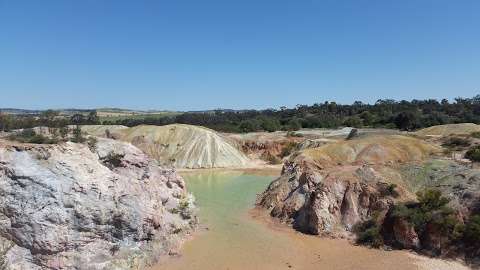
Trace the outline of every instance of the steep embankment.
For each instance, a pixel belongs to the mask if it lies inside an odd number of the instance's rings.
[[[262,195],[259,200],[260,205],[271,210],[271,215],[293,224],[295,228],[301,231],[314,234],[327,234],[337,236],[349,236],[354,224],[369,218],[373,211],[387,211],[395,201],[409,199],[414,197],[398,172],[396,165],[411,162],[420,162],[440,150],[436,147],[417,139],[399,135],[387,135],[385,136],[369,136],[347,141],[342,141],[303,151],[285,163],[281,177],[274,181]],[[391,184],[395,184],[398,197],[391,194]]]
[[[203,127],[178,124],[173,125],[159,126],[151,126],[143,125],[116,131],[120,135],[119,139],[130,142],[141,149],[150,156],[165,164],[172,164],[178,168],[218,168],[243,167],[248,166],[250,162],[248,158],[240,151],[225,137],[212,130]]]
[[[90,149],[86,145],[67,142],[59,145],[41,145],[0,142],[0,262],[8,269],[118,269],[143,268],[161,256],[177,249],[184,235],[189,232],[196,223],[196,219],[192,211],[192,198],[186,191],[184,181],[174,170],[160,167],[138,149],[130,144],[107,139],[100,139],[94,148]]]

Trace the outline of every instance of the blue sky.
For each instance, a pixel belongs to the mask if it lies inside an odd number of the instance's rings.
[[[480,92],[480,1],[444,0],[343,0],[322,1],[318,0],[173,0],[169,1],[73,0],[0,0],[0,107],[43,108],[88,108],[109,106],[139,109],[193,110],[219,108],[274,108],[334,100],[341,103],[350,103],[356,100],[372,103],[381,98],[408,99],[470,97]]]

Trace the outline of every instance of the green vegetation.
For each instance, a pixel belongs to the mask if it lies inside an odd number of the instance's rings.
[[[382,196],[384,197],[388,196],[393,197],[395,198],[399,196],[399,194],[397,190],[396,191],[397,185],[392,183],[393,184],[384,184],[384,185],[380,190]]]
[[[385,219],[393,219],[405,221],[412,226],[419,237],[421,241],[429,241],[433,234],[440,238],[441,248],[452,247],[462,248],[466,245],[467,246],[477,245],[480,240],[480,216],[472,216],[468,222],[464,225],[459,220],[454,210],[449,207],[449,199],[443,196],[439,190],[433,189],[428,189],[417,193],[418,202],[399,203],[392,208]],[[357,236],[357,242],[375,247],[381,246],[385,240],[381,234],[383,224],[379,223],[377,215],[372,215],[371,219],[356,225],[354,231]],[[428,244],[422,243],[422,247],[428,247]]]
[[[10,141],[11,140],[16,141],[24,143],[43,144],[53,144],[58,143],[58,140],[57,140],[53,138],[49,138],[37,133],[32,129],[28,128],[29,129],[25,129],[18,133],[15,133],[9,136]]]
[[[450,137],[442,144],[444,147],[453,148],[459,148],[466,147],[470,146],[470,142],[471,143],[469,139],[460,137]]]
[[[480,139],[480,132],[473,132],[469,135],[474,138]]]
[[[98,141],[96,137],[90,136],[86,141],[89,148],[92,152],[95,152],[97,148],[97,143]]]
[[[350,105],[339,104],[332,102],[318,103],[310,106],[306,105],[299,105],[291,109],[283,107],[279,109],[233,111],[229,110],[222,110],[203,112],[190,112],[177,115],[154,118],[130,118],[106,123],[130,126],[142,124],[161,125],[176,123],[199,125],[211,128],[218,131],[229,132],[251,132],[256,131],[297,130],[301,128],[336,128],[341,126],[366,127],[398,128],[404,130],[410,130],[442,124],[466,122],[480,123],[480,99],[480,95],[472,98],[457,98],[453,103],[445,99],[440,102],[434,99],[405,101],[385,100],[379,100],[374,104],[366,104],[357,101]]]
[[[467,222],[465,225],[464,233],[463,233],[465,244],[466,242],[469,247],[473,247],[479,249],[480,249],[480,215],[473,215]]]
[[[82,133],[81,129],[79,125],[77,125],[73,130],[73,138],[71,138],[71,141],[77,143],[82,143],[86,140]]]
[[[439,190],[433,189],[417,192],[418,203],[408,203],[396,205],[393,212],[393,216],[395,217],[404,219],[414,226],[416,232],[420,234],[424,232],[428,224],[434,225],[443,232],[446,237],[450,237],[454,231],[455,226],[457,223],[453,210],[447,206],[449,199],[442,196],[442,194]]]
[[[261,158],[266,161],[270,164],[274,165],[279,164],[283,161],[282,160],[271,153],[269,152],[267,152],[263,154]]]
[[[480,160],[480,145],[478,145],[471,147],[465,154],[465,158],[469,159],[470,160],[475,162],[479,162]]]
[[[376,220],[377,215],[373,215],[372,219],[359,223],[354,226],[353,231],[357,237],[356,241],[358,244],[371,246],[376,248],[380,248],[384,243],[383,238],[380,232],[381,228],[380,224]]]
[[[298,143],[294,142],[288,142],[283,148],[281,152],[280,157],[282,157],[282,158],[290,155],[297,147]]]
[[[109,152],[107,156],[103,158],[102,157],[102,161],[108,168],[113,169],[121,166],[122,162],[122,160],[124,157],[124,155],[112,152]]]
[[[286,137],[304,137],[304,135],[300,133],[293,131],[288,131],[286,135]]]
[[[61,116],[55,111],[46,111],[38,115],[16,115],[0,114],[0,130],[4,131],[14,129],[28,128],[39,126],[59,127],[71,124],[95,124],[135,126],[140,124],[155,125],[164,125],[178,123],[204,126],[218,131],[229,132],[275,131],[279,130],[292,131],[302,128],[336,128],[342,126],[350,126],[359,128],[366,127],[398,128],[404,130],[410,130],[442,124],[470,122],[480,124],[480,94],[472,98],[457,98],[452,103],[445,99],[438,101],[434,99],[405,101],[397,101],[389,99],[379,100],[374,104],[367,104],[357,101],[350,105],[339,104],[332,102],[317,103],[313,105],[299,105],[291,109],[286,108],[261,110],[244,110],[240,111],[226,110],[181,113],[175,112],[166,112],[137,114],[120,110],[110,110],[113,116],[98,116],[96,111],[86,111],[78,112],[70,117]]]

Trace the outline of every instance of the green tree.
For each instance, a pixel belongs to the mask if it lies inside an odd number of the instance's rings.
[[[398,128],[402,130],[413,130],[420,127],[420,120],[418,114],[415,113],[410,111],[405,111],[407,112],[402,112],[397,115],[394,120],[394,122],[397,127]]]
[[[85,142],[85,138],[83,136],[81,129],[79,125],[75,125],[77,126],[73,129],[73,137],[71,141],[77,143],[81,143]]]
[[[78,114],[74,114],[70,119],[71,123],[77,125],[83,124],[85,122],[85,118],[83,114],[82,114],[76,113]]]
[[[363,126],[363,121],[360,117],[356,116],[351,116],[353,117],[349,117],[344,120],[344,124],[345,126],[359,128]]]
[[[372,126],[374,124],[375,120],[375,115],[368,111],[363,111],[359,116],[362,120],[363,121],[363,125],[368,126]]]
[[[248,119],[250,120],[245,120],[241,122],[239,126],[242,132],[250,132],[257,131],[261,129],[261,126],[258,120],[254,119]]]
[[[41,113],[40,118],[44,125],[48,126],[49,127],[53,127],[54,125],[55,119],[59,114],[59,112],[54,110],[49,109]]]
[[[10,115],[0,112],[0,130],[5,131],[9,131],[12,123],[12,117]]]
[[[279,130],[280,130],[280,123],[277,119],[269,117],[263,117],[259,119],[261,124],[260,125],[262,129],[268,132],[273,132]]]
[[[302,127],[300,120],[297,118],[292,118],[294,119],[290,119],[287,124],[287,130],[290,131],[297,131],[301,129]]]
[[[97,114],[97,111],[96,110],[94,111],[89,112],[88,116],[87,117],[87,122],[90,124],[98,124],[99,122],[99,118]]]

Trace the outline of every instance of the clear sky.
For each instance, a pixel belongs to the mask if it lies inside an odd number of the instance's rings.
[[[476,0],[333,0],[329,1],[313,0],[153,0],[149,1],[93,0],[0,0],[0,107],[43,108],[88,108],[109,106],[139,109],[193,110],[219,108],[263,108],[315,103],[327,100],[348,103],[358,100],[371,103],[380,98],[402,99],[471,97],[480,92],[480,1]]]

